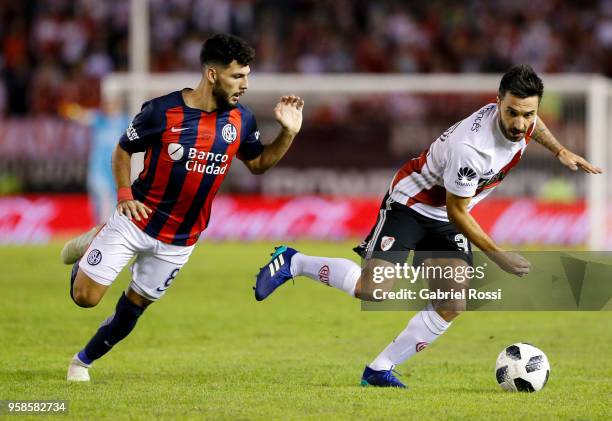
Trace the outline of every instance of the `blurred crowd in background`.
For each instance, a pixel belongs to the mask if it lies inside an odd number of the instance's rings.
[[[600,73],[612,78],[612,0],[445,0],[149,0],[150,72],[198,72],[201,42],[213,33],[228,32],[242,36],[257,49],[252,71],[272,73],[502,73],[515,63],[529,63],[540,73]],[[129,71],[130,0],[0,0],[0,243],[46,242],[53,236],[85,230],[114,210],[115,196],[109,156],[131,117],[125,96],[101,103],[100,81],[111,72]],[[333,239],[360,237],[366,234],[394,170],[424,149],[449,126],[495,98],[495,92],[378,93],[374,82],[371,92],[353,96],[324,93],[317,97],[303,93],[308,103],[300,138],[275,170],[255,178],[242,165],[234,165],[215,204],[215,218],[206,236],[217,239],[271,239],[300,238]],[[477,218],[499,242],[517,244],[585,244],[587,233],[585,176],[569,177],[544,148],[534,145],[513,173],[511,183],[504,183]],[[578,153],[586,153],[587,96],[547,91],[538,113],[564,145]],[[270,111],[276,98],[248,97],[243,102],[255,111],[264,141],[271,139],[278,127]],[[150,95],[164,94],[152,89]],[[254,224],[241,224],[246,218]]]
[[[557,0],[522,0],[510,2],[495,0],[448,1],[432,0],[425,2],[382,0],[150,0],[151,52],[151,72],[197,71],[199,50],[203,39],[215,32],[230,32],[244,37],[256,47],[257,55],[253,70],[263,72],[401,72],[502,72],[513,63],[528,62],[539,72],[596,72],[612,76],[612,0],[587,0],[576,2]],[[69,103],[94,108],[100,101],[99,81],[107,72],[128,70],[128,50],[129,0],[0,0],[0,115],[21,115],[60,114]]]

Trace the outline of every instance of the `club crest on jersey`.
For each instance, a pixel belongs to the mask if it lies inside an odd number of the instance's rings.
[[[236,127],[232,124],[231,123],[227,123],[222,129],[222,136],[224,140],[228,143],[233,143],[236,139],[237,135],[237,131]]]
[[[91,250],[87,257],[87,262],[88,264],[93,266],[97,265],[101,262],[102,258],[102,254],[100,250],[96,249],[92,249],[94,250]]]
[[[457,174],[458,180],[455,181],[456,184],[460,186],[470,186],[472,185],[471,181],[476,177],[476,174],[474,170],[468,167],[463,167],[459,169]]]
[[[387,236],[383,236],[381,240],[381,250],[386,251],[388,251],[393,245],[395,241],[395,238],[393,237]]]
[[[177,161],[181,160],[184,154],[184,148],[181,144],[175,143],[170,143],[168,146],[167,150],[169,155],[172,160]]]

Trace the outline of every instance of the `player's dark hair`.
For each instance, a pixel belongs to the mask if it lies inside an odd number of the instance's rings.
[[[200,54],[200,62],[202,66],[214,64],[221,64],[227,66],[235,59],[241,66],[246,66],[254,59],[255,51],[246,41],[239,37],[229,34],[216,34],[207,39],[202,46]]]
[[[543,96],[544,86],[542,81],[530,65],[521,64],[513,67],[504,74],[500,82],[499,89],[499,97],[501,100],[508,91],[513,95],[520,98],[525,98],[537,95],[540,100]]]

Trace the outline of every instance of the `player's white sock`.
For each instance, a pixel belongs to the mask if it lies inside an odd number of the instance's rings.
[[[349,259],[308,256],[301,253],[297,253],[292,257],[291,266],[291,273],[294,277],[302,275],[325,284],[342,290],[354,297],[356,285],[361,275],[361,267]]]
[[[447,330],[451,323],[446,321],[435,311],[430,303],[410,320],[407,326],[379,355],[369,366],[372,370],[389,370],[394,366],[399,364],[405,361],[430,344]]]

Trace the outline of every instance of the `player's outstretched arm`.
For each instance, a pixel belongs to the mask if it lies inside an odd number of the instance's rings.
[[[131,163],[131,154],[126,151],[117,144],[112,156],[112,169],[118,192],[117,209],[119,213],[126,216],[130,219],[134,218],[139,221],[143,218],[147,219],[152,210],[139,201],[133,199],[131,191],[130,175]]]
[[[289,149],[295,137],[301,129],[302,121],[302,113],[304,102],[299,96],[282,96],[274,109],[275,118],[281,126],[281,130],[273,142],[265,146],[261,155],[253,160],[245,161],[245,164],[253,174],[259,174],[263,173],[277,164]]]
[[[554,136],[546,126],[541,118],[537,118],[536,125],[532,134],[533,139],[551,151],[559,160],[563,164],[575,172],[579,168],[588,173],[595,174],[600,174],[604,171],[602,169],[591,164],[582,157],[570,151],[559,143]]]
[[[447,212],[449,219],[457,229],[467,237],[470,242],[482,251],[503,270],[518,276],[521,276],[529,273],[531,265],[525,258],[516,253],[505,251],[494,242],[484,231],[473,217],[468,213],[468,207],[471,197],[462,197],[446,192],[446,200]]]

